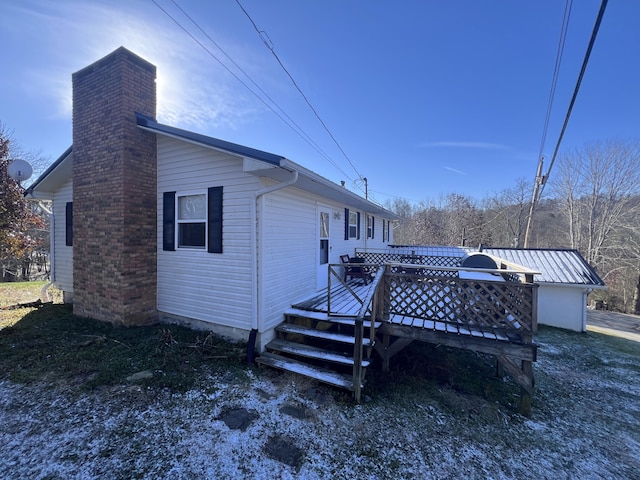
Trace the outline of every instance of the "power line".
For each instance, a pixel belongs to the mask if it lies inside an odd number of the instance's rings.
[[[608,0],[602,0],[601,6],[596,20],[580,72],[563,125],[547,172],[544,176],[545,180],[548,178],[557,156],[559,149],[571,115],[581,84],[590,56],[594,44],[598,33],[601,22],[607,6]],[[546,183],[546,180],[541,187],[543,191]]]
[[[351,180],[347,174],[318,146],[304,130],[295,123],[273,99],[260,88],[242,68],[201,28],[195,20],[190,16],[173,0],[172,3],[213,43],[269,100],[277,108],[282,112],[282,115],[278,112],[230,69],[208,48],[198,39],[182,24],[155,0],[150,0],[209,55],[214,59],[261,102],[297,134],[311,146],[345,176]],[[283,115],[287,118],[286,120]]]
[[[542,157],[547,134],[551,111],[558,79],[562,58],[570,17],[572,5],[572,0],[566,0],[565,9],[558,47],[554,70],[549,97],[547,111],[544,124],[543,131],[538,158]]]
[[[530,211],[525,232],[524,247],[527,248],[535,207],[544,190],[551,171],[557,157],[558,152],[572,112],[590,56],[608,1],[609,0],[602,0],[600,8],[594,26],[583,62],[565,118],[549,167],[546,174],[542,175],[543,160],[540,157],[538,167]]]
[[[266,32],[262,30],[260,30],[250,15],[240,2],[240,0],[235,1],[247,17],[262,40],[265,45],[271,52],[280,66],[284,71],[323,127],[353,169],[359,179],[364,178],[358,171],[353,163],[327,126],[308,98],[304,93],[290,73],[286,68],[275,51],[273,45]]]

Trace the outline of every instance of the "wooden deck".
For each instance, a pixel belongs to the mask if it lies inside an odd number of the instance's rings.
[[[361,279],[357,279],[348,281],[346,286],[340,283],[333,282],[330,296],[328,289],[324,289],[314,296],[308,299],[293,305],[291,307],[312,312],[318,312],[329,313],[329,300],[331,297],[331,311],[333,315],[340,316],[356,316],[361,306],[358,298],[362,299],[366,297],[375,286],[371,283],[365,285]],[[356,296],[347,289],[347,285],[356,295]]]
[[[330,275],[329,288],[306,300],[291,306],[297,311],[305,311],[330,318],[354,317],[366,310],[368,316],[374,310],[376,325],[370,342],[382,359],[383,369],[388,369],[391,358],[412,342],[419,341],[444,345],[490,354],[496,357],[499,372],[506,370],[521,387],[521,400],[520,409],[524,414],[530,411],[534,383],[532,365],[536,361],[537,347],[532,340],[537,328],[536,314],[537,290],[530,273],[509,269],[476,271],[469,273],[458,267],[405,265],[395,263],[373,266],[379,272],[378,281],[365,284],[359,279],[344,282],[339,275],[340,265],[332,265],[334,281]],[[370,305],[362,307],[364,298],[372,299]]]

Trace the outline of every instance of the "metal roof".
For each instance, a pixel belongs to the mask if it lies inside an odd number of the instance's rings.
[[[421,255],[435,257],[446,257],[459,258],[461,259],[474,249],[465,247],[447,246],[407,245],[394,244],[388,247],[388,251],[392,253],[397,253],[409,255]]]
[[[569,249],[527,249],[505,248],[485,248],[481,251],[489,254],[540,272],[535,278],[536,283],[547,283],[584,286],[599,288],[605,287],[605,283],[596,272],[586,261],[577,250]]]

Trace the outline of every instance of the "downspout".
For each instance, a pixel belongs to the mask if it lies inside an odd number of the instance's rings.
[[[587,301],[588,295],[594,290],[592,289],[585,289],[583,292],[582,313],[582,332],[586,332],[587,330],[587,314],[588,310],[587,305]]]
[[[251,230],[252,256],[252,283],[254,286],[253,290],[252,319],[252,329],[257,331],[259,328],[259,318],[261,318],[261,302],[262,298],[261,285],[261,271],[258,275],[258,234],[257,211],[257,203],[260,198],[267,194],[295,184],[297,182],[299,174],[295,169],[292,173],[292,178],[284,182],[264,188],[255,192],[251,208],[251,222],[253,226]]]

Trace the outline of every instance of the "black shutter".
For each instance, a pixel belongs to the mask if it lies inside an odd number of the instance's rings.
[[[73,246],[73,202],[67,202],[65,209],[65,246]]]
[[[383,243],[386,242],[386,220],[383,219],[382,228],[382,233],[383,237],[382,239]]]
[[[371,238],[374,239],[375,233],[375,218],[376,217],[372,216],[372,229]]]
[[[345,233],[344,238],[345,240],[349,240],[349,209],[347,208],[344,209],[345,215]]]
[[[222,240],[223,226],[223,186],[218,187],[212,187],[208,189],[208,253],[223,253],[223,244]]]
[[[361,213],[359,212],[357,212],[357,239],[360,239],[361,223]]]
[[[163,250],[168,251],[175,251],[175,200],[176,192],[163,192]]]

